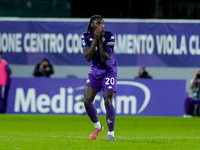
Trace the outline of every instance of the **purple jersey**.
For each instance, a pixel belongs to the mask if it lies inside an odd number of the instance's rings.
[[[98,47],[99,46],[95,47],[95,52],[93,56],[92,61],[91,71],[97,75],[104,75],[106,73],[110,72],[117,73],[117,65],[114,56],[114,49],[115,37],[111,32],[107,31],[105,31],[105,33],[102,39],[105,51],[110,54],[110,56],[106,62],[107,63],[100,63],[100,59]],[[94,35],[92,33],[88,33],[84,32],[81,37],[82,45],[82,47],[90,47],[94,38]]]

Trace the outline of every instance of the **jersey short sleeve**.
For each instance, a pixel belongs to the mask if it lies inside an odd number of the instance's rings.
[[[89,35],[88,34],[84,32],[81,36],[81,43],[82,47],[90,47],[89,39]]]

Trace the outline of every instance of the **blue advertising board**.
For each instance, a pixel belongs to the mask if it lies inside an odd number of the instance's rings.
[[[188,21],[178,20],[174,21],[164,20],[119,20],[105,19],[105,30],[111,31],[115,36],[115,56],[119,66],[139,66],[182,67],[196,67],[200,66],[199,56],[200,54],[200,42],[199,38],[200,34],[200,21]],[[32,65],[37,63],[43,58],[48,58],[54,65],[90,65],[85,59],[82,51],[80,38],[82,33],[86,31],[90,19],[20,19],[10,19],[0,18],[0,52],[3,52],[6,59],[11,64],[25,64]]]
[[[48,78],[11,78],[11,84],[8,95],[7,108],[6,113],[25,114],[61,114],[74,115],[85,114],[85,109],[82,101],[84,85],[86,80],[84,79],[68,78],[64,79]],[[184,113],[183,107],[185,96],[185,84],[186,84],[184,80],[160,80],[137,79],[133,80],[117,80],[117,93],[114,94],[113,104],[117,115],[145,116],[182,116]],[[104,104],[103,96],[103,92],[101,92],[96,95],[94,102],[99,115],[104,115],[106,112]]]

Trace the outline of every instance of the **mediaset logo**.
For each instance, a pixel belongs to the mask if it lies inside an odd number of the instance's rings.
[[[83,92],[84,86],[81,86],[73,88],[71,87],[66,88],[61,86],[57,91],[55,88],[55,92],[60,91],[53,96],[49,96],[48,92],[41,94],[36,94],[38,93],[36,88],[28,88],[27,90],[22,88],[16,88],[14,108],[14,112],[19,113],[47,113],[70,114],[81,114],[85,113],[85,109],[83,103],[81,100],[83,96]],[[144,96],[144,100],[140,98],[136,97],[137,96],[133,94],[123,93],[117,92],[114,97],[113,104],[118,115],[129,115],[140,114],[146,108],[149,103],[151,95],[149,88],[145,85],[141,83],[133,81],[118,81],[117,83],[118,87],[129,89],[133,87],[138,88],[143,91]],[[103,93],[98,93],[95,98],[94,102],[97,109],[98,114],[105,114],[106,112],[104,104],[104,100],[102,94]],[[143,101],[142,105],[138,109],[138,101]]]

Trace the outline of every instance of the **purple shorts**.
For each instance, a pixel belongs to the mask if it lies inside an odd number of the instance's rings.
[[[104,91],[111,91],[116,92],[116,86],[117,78],[117,74],[115,73],[108,73],[102,76],[95,75],[94,73],[90,72],[88,75],[88,77],[86,81],[85,86],[89,86],[95,88],[93,89],[97,89],[100,93],[101,89]]]

